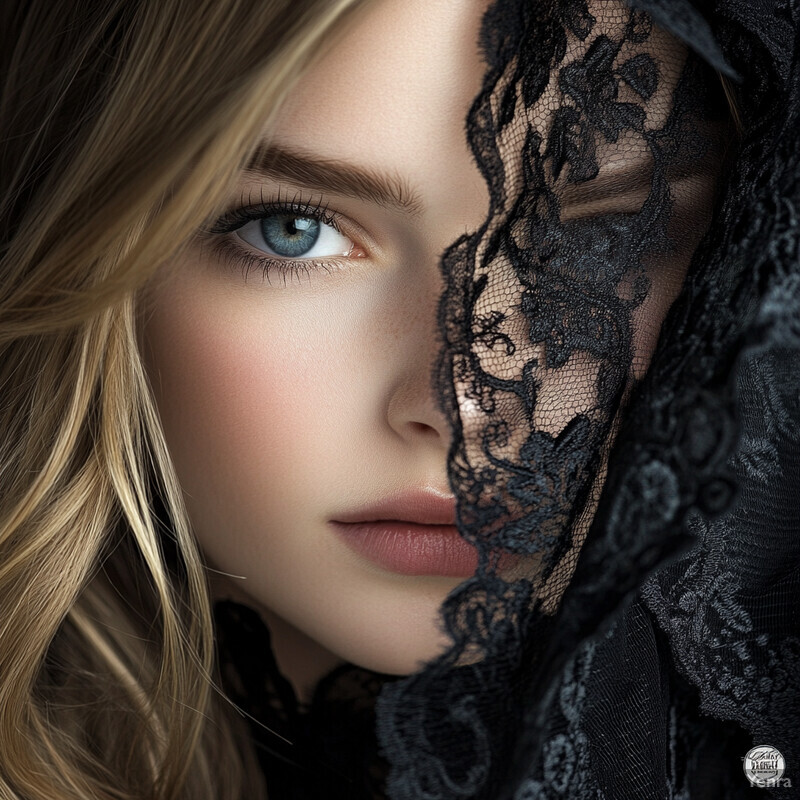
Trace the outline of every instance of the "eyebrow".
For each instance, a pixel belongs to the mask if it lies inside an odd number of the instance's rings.
[[[397,174],[377,172],[365,167],[300,151],[272,145],[260,145],[244,169],[249,171],[320,191],[366,200],[386,207],[395,208],[415,215],[420,212],[422,204],[418,196],[404,179]]]
[[[576,212],[581,211],[586,207],[599,206],[598,213],[606,211],[603,206],[611,206],[620,199],[632,196],[644,202],[652,187],[656,174],[656,168],[651,159],[641,160],[599,173],[595,178],[576,184],[569,184],[558,193],[558,198],[561,208],[570,211],[566,218],[577,216]],[[670,165],[669,175],[665,176],[670,187],[676,187],[686,178],[714,177],[714,161],[689,159],[684,162],[679,161]]]
[[[650,188],[654,174],[654,167],[652,161],[648,161],[625,165],[605,172],[601,171],[596,177],[584,182],[566,185],[559,193],[559,201],[562,207],[571,206],[577,207],[610,201],[629,195],[637,190]]]

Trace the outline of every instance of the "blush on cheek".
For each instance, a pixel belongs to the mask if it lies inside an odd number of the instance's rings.
[[[217,530],[262,529],[268,519],[280,522],[281,509],[304,492],[315,475],[313,465],[324,463],[323,454],[331,449],[331,431],[337,430],[335,409],[323,407],[332,391],[338,364],[334,353],[325,351],[326,338],[310,326],[292,321],[286,313],[203,287],[193,289],[189,281],[160,287],[144,330],[145,358],[151,376],[168,445],[198,535]]]

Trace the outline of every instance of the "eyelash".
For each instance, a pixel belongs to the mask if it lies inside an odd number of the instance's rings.
[[[229,235],[250,222],[275,214],[293,214],[299,217],[309,217],[334,228],[337,232],[342,233],[339,215],[329,211],[327,204],[323,204],[321,200],[305,199],[296,194],[291,200],[281,199],[280,190],[274,200],[266,200],[261,189],[259,202],[253,203],[251,193],[246,202],[243,195],[239,205],[216,220],[211,227],[202,230],[211,241],[212,248],[228,267],[239,266],[246,281],[251,269],[260,269],[268,284],[270,272],[276,271],[283,277],[285,286],[288,278],[299,281],[301,275],[308,276],[312,271],[323,270],[328,273],[345,265],[337,258],[295,260],[258,255],[235,243]]]

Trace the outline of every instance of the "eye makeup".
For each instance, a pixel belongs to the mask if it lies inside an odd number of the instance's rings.
[[[227,266],[240,268],[245,281],[253,269],[260,270],[265,281],[271,285],[271,276],[278,274],[285,283],[311,277],[319,270],[328,273],[345,268],[349,259],[366,257],[366,253],[344,229],[350,227],[342,215],[332,211],[321,196],[316,199],[296,193],[291,199],[282,196],[279,188],[273,200],[266,196],[262,187],[257,201],[253,202],[252,191],[245,202],[243,196],[239,205],[226,212],[211,225],[202,229],[201,235],[210,252]],[[321,249],[331,251],[306,256]]]

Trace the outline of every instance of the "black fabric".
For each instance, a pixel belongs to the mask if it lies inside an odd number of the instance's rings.
[[[272,651],[270,632],[256,611],[238,602],[223,600],[214,604],[219,667],[227,695],[245,715],[266,780],[269,800],[309,800],[314,797],[335,800],[365,800],[381,796],[388,765],[379,755],[374,734],[374,701],[382,682],[396,678],[345,664],[328,673],[318,684],[309,705],[299,703],[291,684],[280,671]]]
[[[388,785],[393,798],[736,797],[752,791],[741,768],[748,746],[768,743],[783,751],[794,787],[763,790],[789,794],[800,786],[798,730],[798,442],[800,411],[798,228],[797,8],[794,4],[641,2],[633,12],[619,3],[499,2],[488,15],[483,40],[491,69],[468,122],[469,135],[492,192],[492,213],[484,229],[455,246],[444,261],[448,287],[440,313],[446,341],[437,385],[457,431],[450,464],[462,531],[487,556],[478,575],[450,596],[444,610],[455,642],[452,652],[421,673],[385,687],[378,704],[378,735],[393,768]],[[650,191],[637,213],[612,207],[568,219],[571,186],[588,189],[607,163],[640,159],[643,151],[651,158]],[[690,258],[684,285],[661,328],[657,347],[645,376],[632,378],[637,306],[645,304],[662,270]],[[543,430],[535,412],[550,380],[556,402],[575,401],[577,369],[569,370],[575,355],[590,354],[598,371],[579,408],[560,430]],[[717,195],[702,238],[679,206],[683,176],[702,171],[716,172]],[[722,89],[710,65],[738,77],[743,129],[740,139],[723,126]],[[526,577],[506,581],[493,570],[488,555],[500,550],[537,555]],[[678,50],[661,36],[654,19],[692,45],[677,82],[667,85]],[[582,519],[609,449],[608,471],[590,526]],[[473,749],[468,756],[448,745],[451,728],[459,725]]]
[[[800,82],[797,41],[800,7],[794,0],[637,0],[633,9],[616,0],[496,0],[485,17],[481,41],[488,73],[467,121],[468,138],[491,191],[491,210],[483,228],[455,243],[441,261],[446,284],[439,315],[443,345],[434,381],[455,433],[448,461],[450,483],[458,499],[458,528],[481,552],[479,571],[450,594],[442,609],[453,648],[410,677],[370,682],[359,707],[373,715],[341,762],[363,770],[352,753],[378,746],[389,767],[384,792],[393,800],[589,798],[716,798],[800,796],[800,294]],[[786,758],[785,786],[753,790],[743,774],[742,758],[751,745],[776,746]],[[718,72],[731,82],[742,121],[736,132]],[[514,570],[498,571],[500,552],[522,557]],[[326,689],[329,704],[340,694],[334,680]],[[607,181],[615,166],[624,173],[615,187]]]

